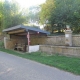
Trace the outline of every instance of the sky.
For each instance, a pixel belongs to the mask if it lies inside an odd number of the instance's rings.
[[[45,2],[47,0],[16,0],[20,5],[22,8],[29,8],[30,6],[39,5]]]

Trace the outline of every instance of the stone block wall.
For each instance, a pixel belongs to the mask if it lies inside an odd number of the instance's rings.
[[[30,45],[38,45],[41,44],[39,45],[44,44],[42,45],[46,44],[46,38],[47,40],[46,36],[34,36],[36,35],[30,37]]]
[[[39,45],[37,44],[42,45],[48,45],[61,46],[65,46],[65,36],[64,35],[62,36],[39,36],[33,35],[35,36],[30,36],[30,45]],[[9,48],[13,48],[15,43],[21,43],[19,44],[23,43],[26,43],[27,45],[27,39],[25,35],[25,37],[17,36],[12,35],[9,40],[7,37],[7,47]],[[72,45],[74,46],[78,46],[79,48],[80,44],[80,35],[73,35],[72,38]]]
[[[53,45],[64,46],[65,46],[65,36],[64,35],[62,36],[48,36],[45,41],[45,44]],[[73,35],[72,38],[72,46],[75,47],[77,46],[80,47],[80,35]]]
[[[6,48],[9,49],[14,49],[14,47],[16,43],[21,44],[25,44],[27,41],[27,39],[23,37],[17,36],[13,36],[15,35],[11,36],[10,40],[7,36],[6,43]]]
[[[16,43],[21,44],[26,44],[24,43],[28,44],[27,37],[26,36],[22,37],[24,36],[16,36],[12,35],[9,40],[8,36],[6,40],[6,45],[7,49],[13,49]],[[38,45],[44,44],[42,45],[46,44],[45,41],[46,41],[46,37],[44,36],[37,36],[33,35],[35,36],[30,36],[30,45],[37,45],[40,44]]]
[[[61,46],[65,45],[65,36],[48,36],[46,39],[45,44],[52,45],[56,45]]]
[[[45,45],[40,45],[40,51],[42,52],[46,52],[48,54],[58,54],[62,55],[73,56],[80,57],[80,47],[71,47],[61,46],[57,46]]]
[[[73,46],[80,46],[80,35],[73,35],[72,38],[72,42]]]

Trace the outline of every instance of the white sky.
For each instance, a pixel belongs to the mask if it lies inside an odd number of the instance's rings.
[[[38,5],[39,5],[45,2],[47,0],[16,0],[20,5],[22,8],[27,8],[31,6]]]

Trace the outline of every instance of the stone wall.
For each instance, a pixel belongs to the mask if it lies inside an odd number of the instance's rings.
[[[73,47],[61,46],[57,46],[45,45],[40,45],[40,50],[41,52],[45,52],[51,55],[52,54],[57,54],[71,56],[75,56],[80,57],[80,47]]]
[[[28,44],[27,37],[25,36],[16,36],[12,35],[9,39],[9,36],[7,36],[6,43],[6,48],[9,49],[13,49],[16,43],[21,44],[25,44],[26,42],[26,46]],[[39,45],[43,44],[47,44],[45,43],[46,39],[46,36],[37,36],[33,35],[35,36],[30,36],[30,45],[38,45],[41,44]]]
[[[6,49],[14,49],[14,47],[16,43],[20,44],[24,44],[27,43],[27,39],[25,37],[17,36],[12,35],[11,38],[7,37],[6,42]]]
[[[46,39],[45,44],[52,45],[56,45],[61,46],[65,45],[65,36],[48,36]]]
[[[40,47],[40,51],[45,52],[49,54],[58,54],[62,55],[75,56],[80,57],[80,35],[73,35],[72,38],[72,47],[65,46],[65,36],[48,36],[46,39],[46,45],[41,45]]]
[[[80,35],[73,35],[72,38],[72,42],[73,46],[80,46]]]
[[[30,45],[40,45],[38,44],[42,45],[40,44],[46,44],[46,40],[47,40],[46,36],[39,36],[33,35],[35,36],[31,36],[30,39]]]
[[[64,35],[62,36],[39,36],[33,35],[35,36],[30,36],[30,45],[39,45],[37,44],[42,45],[48,45],[61,46],[65,46],[65,36]],[[13,48],[15,43],[21,43],[19,44],[26,43],[27,45],[27,39],[25,35],[25,37],[17,36],[12,35],[9,40],[9,38],[7,38],[7,47],[9,48]],[[80,44],[80,35],[73,35],[72,38],[72,45],[74,46],[78,46],[79,48]]]
[[[45,44],[53,45],[64,46],[65,46],[65,36],[64,35],[62,36],[48,36],[45,41]],[[79,48],[80,44],[80,35],[73,35],[72,38],[72,46],[76,47],[77,45]]]

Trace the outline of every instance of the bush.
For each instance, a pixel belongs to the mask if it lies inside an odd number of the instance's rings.
[[[0,41],[0,48],[3,48],[4,46],[4,42],[2,41]]]
[[[50,36],[54,36],[65,35],[65,33],[63,32],[57,32],[49,35]]]

